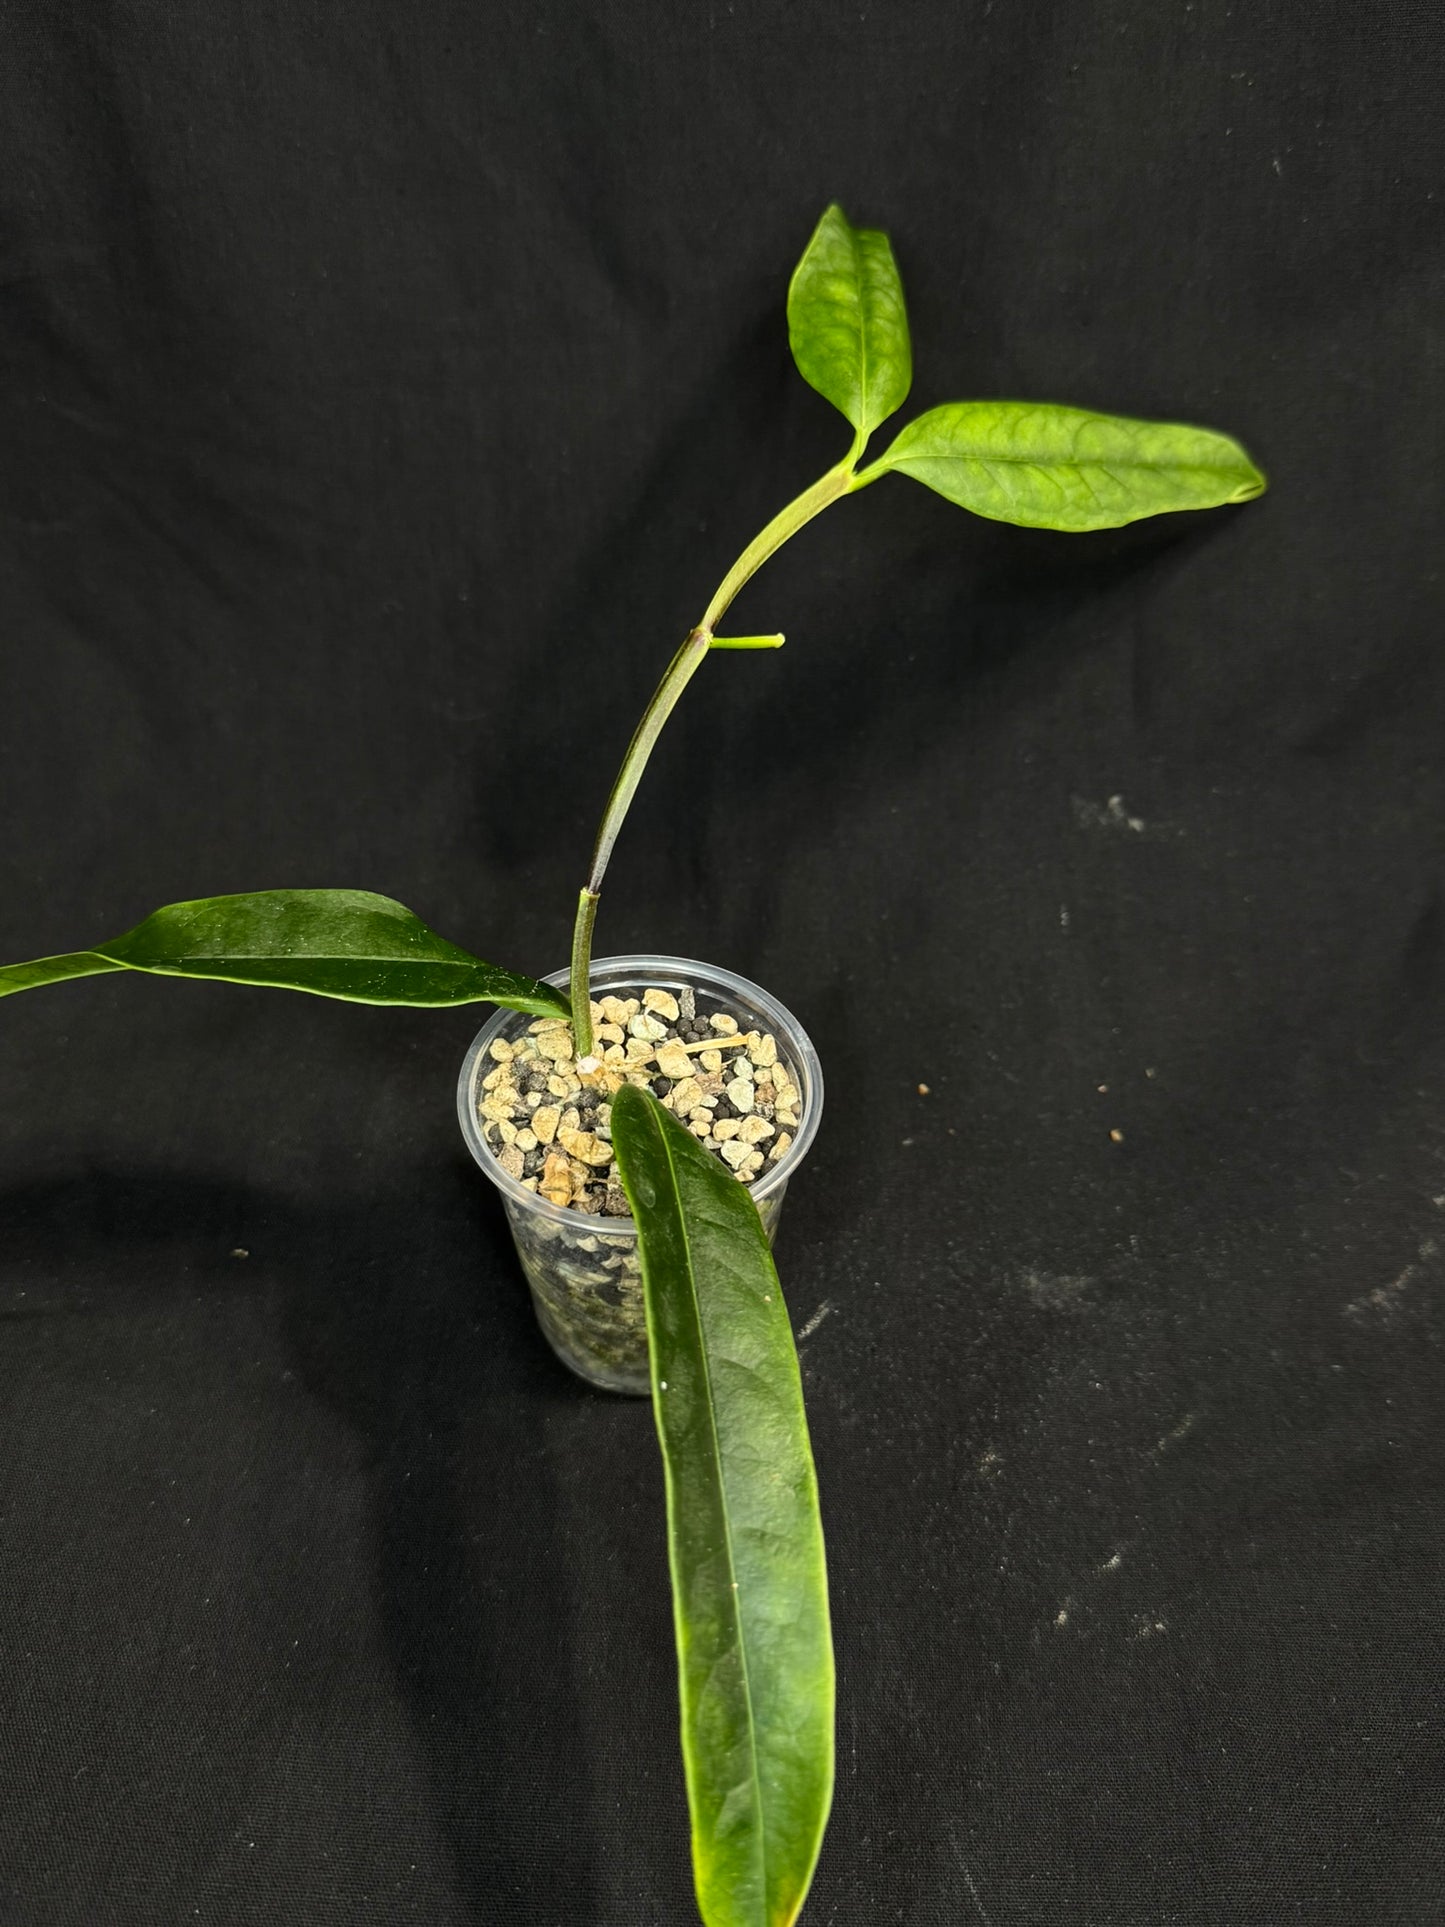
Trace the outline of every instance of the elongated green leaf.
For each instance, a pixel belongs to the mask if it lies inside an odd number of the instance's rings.
[[[795,362],[806,381],[839,409],[863,437],[901,406],[911,387],[912,366],[909,331],[901,281],[886,232],[853,228],[835,203],[825,211],[791,279],[787,308],[790,343]]]
[[[186,901],[161,908],[128,933],[93,950],[0,968],[0,996],[67,978],[120,969],[279,987],[364,1003],[442,1006],[487,1001],[540,1015],[567,1014],[567,1000],[554,988],[483,962],[437,935],[401,904],[370,892],[342,890],[281,890]]]
[[[756,1208],[742,1185],[649,1093],[624,1085],[612,1103],[612,1139],[639,1236],[651,1352],[654,1408],[664,1456],[685,1762],[698,1902],[706,1927],[790,1927],[803,1903],[817,1858],[832,1793],[834,1680],[822,1535],[796,1355],[777,1275]]]
[[[1237,442],[1222,434],[1197,427],[1116,417],[1059,405],[1006,402],[954,402],[932,409],[905,427],[885,454],[857,478],[861,487],[891,469],[915,478],[964,508],[991,519],[1069,532],[1109,528],[1160,513],[1246,502],[1263,491],[1267,482]]]
[[[39,959],[28,963],[0,967],[0,997],[21,990],[79,977],[112,972],[122,967],[95,952],[79,952]]]

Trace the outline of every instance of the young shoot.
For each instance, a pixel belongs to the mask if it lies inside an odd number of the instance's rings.
[[[605,809],[575,919],[569,997],[577,1056],[588,1060],[593,1049],[589,978],[593,931],[605,870],[651,753],[680,696],[713,648],[778,647],[783,637],[718,638],[715,628],[742,587],[776,551],[826,508],[892,472],[906,475],[982,517],[1033,527],[1076,533],[1114,527],[1151,515],[1245,502],[1263,491],[1266,481],[1236,441],[1218,432],[1178,424],[1142,421],[1053,404],[1003,401],[953,402],[928,410],[903,428],[885,453],[865,468],[858,467],[874,432],[904,404],[913,381],[911,343],[901,281],[887,234],[851,226],[836,203],[825,211],[791,280],[787,306],[790,346],[801,375],[845,416],[855,432],[847,456],[775,515],[732,565],[670,664],[633,735]]]

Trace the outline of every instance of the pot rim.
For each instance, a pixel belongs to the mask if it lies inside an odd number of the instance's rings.
[[[594,986],[608,992],[631,978],[663,987],[671,976],[723,1001],[731,991],[753,1004],[768,1020],[767,1027],[795,1065],[802,1102],[798,1126],[787,1152],[746,1190],[757,1201],[786,1183],[809,1150],[820,1123],[824,1093],[821,1063],[806,1031],[790,1010],[761,986],[731,970],[694,959],[650,953],[630,953],[594,960],[590,971]],[[512,1203],[578,1233],[584,1226],[599,1233],[629,1235],[637,1231],[633,1216],[596,1217],[557,1205],[526,1188],[505,1171],[482,1135],[475,1099],[479,1064],[488,1056],[491,1043],[513,1025],[536,1021],[529,1014],[502,1007],[478,1030],[463,1060],[457,1083],[457,1110],[462,1133],[471,1155],[486,1176]],[[540,979],[561,989],[566,987],[570,972],[564,967]]]

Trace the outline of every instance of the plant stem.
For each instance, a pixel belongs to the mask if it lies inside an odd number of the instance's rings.
[[[685,687],[707,654],[711,636],[701,629],[693,629],[685,639],[665,673],[633,735],[612,790],[597,835],[589,877],[579,897],[572,949],[570,987],[575,1054],[579,1059],[591,1055],[593,1042],[589,982],[592,932],[601,885],[611,853],[658,735]]]
[[[712,632],[739,591],[762,564],[786,541],[822,510],[849,490],[853,473],[852,456],[848,460],[835,466],[776,515],[742,553],[722,581],[707,608],[700,627]]]
[[[672,660],[636,728],[609,797],[597,835],[589,878],[580,894],[574,929],[569,984],[575,1052],[578,1059],[592,1055],[593,1033],[590,1011],[590,969],[592,936],[602,881],[615,843],[657,738],[683,691],[714,644],[716,625],[746,582],[778,548],[823,509],[849,491],[858,448],[780,511],[745,549],[720,583],[699,625],[689,632]],[[724,639],[720,647],[776,647],[781,637]]]
[[[593,1045],[590,1011],[590,956],[592,935],[599,895],[588,887],[580,892],[573,937],[569,989],[572,1002],[572,1016],[575,1051],[577,1057],[590,1055]]]

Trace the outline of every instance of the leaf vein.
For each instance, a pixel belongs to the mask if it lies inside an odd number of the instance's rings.
[[[681,1191],[673,1150],[659,1119],[648,1118],[666,1159],[686,1263],[707,1412],[720,1493],[725,1557],[730,1581],[728,1599],[735,1628],[742,1681],[753,1797],[759,1820],[758,1852],[764,1902],[767,1894],[767,1831],[755,1720],[749,1674],[746,1628],[737,1591],[737,1567],[712,1382],[697,1285],[697,1273],[687,1219],[681,1205]]]

